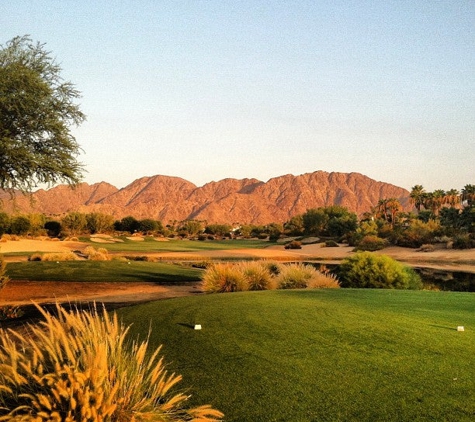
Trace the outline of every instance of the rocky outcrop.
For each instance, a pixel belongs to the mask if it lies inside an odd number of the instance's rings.
[[[211,223],[246,223],[263,224],[273,222],[285,222],[293,216],[304,213],[307,209],[333,205],[341,205],[359,214],[369,210],[377,204],[380,199],[393,197],[400,200],[404,208],[409,209],[409,191],[387,183],[377,181],[358,173],[331,173],[318,171],[295,176],[290,174],[273,178],[265,182],[254,179],[224,179],[217,182],[211,182],[199,187],[182,178],[158,175],[138,179],[120,190],[105,182],[92,185],[84,183],[73,189],[63,185],[47,190],[40,190],[32,194],[31,198],[17,195],[15,201],[10,200],[7,195],[3,195],[3,208],[8,211],[37,212],[53,215],[63,214],[72,211],[109,213],[118,218],[131,215],[138,219],[149,218],[160,220],[164,223],[175,220],[179,221],[189,219],[205,220]]]

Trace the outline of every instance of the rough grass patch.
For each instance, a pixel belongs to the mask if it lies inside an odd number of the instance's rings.
[[[168,373],[158,347],[152,354],[148,353],[148,340],[140,343],[126,340],[129,328],[120,323],[116,315],[111,316],[104,310],[101,314],[94,309],[89,312],[78,310],[68,311],[56,304],[55,316],[37,306],[45,321],[29,326],[29,334],[22,334],[13,330],[0,330],[0,420],[51,421],[114,421],[118,422],[151,420],[174,421],[218,421],[223,414],[207,405],[186,409],[187,395],[172,392],[182,376]]]

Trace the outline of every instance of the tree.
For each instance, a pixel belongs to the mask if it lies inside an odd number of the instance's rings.
[[[410,197],[411,201],[414,205],[419,213],[421,209],[421,205],[422,207],[424,203],[424,198],[426,193],[422,185],[415,185],[412,189],[410,193]]]
[[[87,221],[85,213],[75,212],[71,212],[62,218],[61,223],[62,227],[66,230],[73,235],[77,235],[85,232],[87,228]]]
[[[132,216],[127,216],[118,221],[114,222],[114,228],[119,231],[121,231],[128,232],[132,234],[138,231],[139,231],[140,225],[139,221],[134,217]]]
[[[100,233],[105,233],[111,231],[113,228],[114,220],[112,215],[95,212],[87,214],[86,215],[87,229],[91,234]]]
[[[9,231],[10,227],[10,216],[4,212],[0,212],[0,237],[5,233],[6,233]]]
[[[462,201],[463,201],[470,207],[475,204],[475,185],[470,184],[466,184],[462,190]]]
[[[446,192],[446,203],[452,208],[456,206],[460,203],[460,192],[456,189],[451,189]]]
[[[76,159],[80,148],[70,130],[71,125],[79,125],[85,120],[85,116],[74,102],[80,95],[73,85],[61,78],[61,68],[44,48],[44,44],[35,43],[27,36],[13,38],[0,48],[0,188],[12,192],[16,189],[28,193],[41,182],[50,185],[60,182],[71,184],[79,182],[82,176],[82,166]]]
[[[31,224],[29,218],[25,216],[21,215],[20,216],[14,217],[11,222],[10,226],[10,230],[11,234],[22,236],[28,234],[31,228]]]

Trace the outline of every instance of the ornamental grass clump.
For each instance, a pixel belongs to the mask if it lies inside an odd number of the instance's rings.
[[[205,292],[214,293],[251,290],[291,289],[308,288],[336,288],[340,287],[337,277],[329,273],[324,273],[317,270],[311,265],[306,265],[301,263],[293,264],[277,264],[267,261],[253,261],[251,262],[244,262],[237,264],[216,264],[206,269],[202,277],[202,282],[201,287]]]
[[[126,338],[129,328],[122,325],[115,314],[111,317],[105,310],[101,313],[94,308],[91,312],[78,310],[68,311],[57,304],[54,315],[37,306],[45,320],[35,325],[30,325],[28,333],[24,334],[11,330],[0,330],[0,421],[42,421],[121,422],[154,420],[159,421],[220,421],[223,414],[207,405],[191,408],[185,408],[188,396],[172,391],[182,376],[168,373],[158,348],[152,353],[148,353],[148,340],[143,342],[129,342]]]
[[[313,288],[322,287],[328,287],[324,285],[327,284],[332,287],[338,287],[338,284],[335,279],[328,275],[322,273],[315,269],[313,266],[300,263],[297,264],[283,265],[280,273],[277,278],[277,285],[279,289],[300,289],[309,287]]]
[[[209,267],[205,272],[202,278],[201,286],[204,291],[212,293],[221,293],[247,290],[247,284],[245,279],[239,266],[227,263],[218,263]]]
[[[110,257],[107,249],[103,248],[100,248],[96,249],[91,246],[89,246],[84,249],[83,254],[86,255],[88,260],[99,261],[106,261],[110,260]]]
[[[260,262],[252,261],[250,262],[244,262],[240,265],[240,269],[247,285],[247,290],[267,290],[275,288],[274,278],[272,277],[271,273],[267,267]]]

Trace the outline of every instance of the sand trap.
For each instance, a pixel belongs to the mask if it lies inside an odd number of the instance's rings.
[[[32,252],[68,252],[72,250],[84,247],[84,243],[73,241],[52,241],[38,240],[22,239],[18,241],[13,241],[9,240],[5,242],[0,242],[0,253],[9,253]]]

